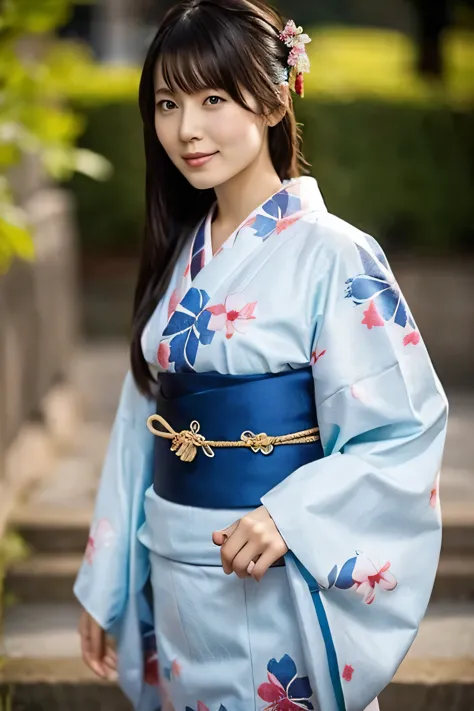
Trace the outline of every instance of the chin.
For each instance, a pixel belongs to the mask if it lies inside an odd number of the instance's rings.
[[[189,183],[195,188],[199,190],[205,190],[212,189],[223,184],[233,177],[233,175],[227,176],[219,175],[210,171],[206,174],[205,170],[199,172],[184,174]]]

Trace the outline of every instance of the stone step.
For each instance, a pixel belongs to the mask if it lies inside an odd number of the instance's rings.
[[[6,591],[16,601],[28,603],[33,602],[69,602],[74,600],[72,588],[82,561],[82,554],[73,554],[60,553],[56,554],[41,554],[35,555],[12,566],[7,573],[5,584]]]
[[[16,711],[132,711],[132,707],[116,685],[99,679],[85,666],[79,658],[68,659],[60,658],[38,659],[25,658],[16,660],[9,660],[0,669],[0,708]]]
[[[17,510],[10,522],[10,527],[17,532],[34,552],[41,553],[83,553],[87,543],[90,525],[93,513],[91,509],[67,509],[50,506],[46,507],[30,506],[23,506]]]
[[[37,602],[57,601],[68,602],[74,599],[72,589],[76,576],[83,559],[83,552],[70,554],[66,553],[37,554],[16,564],[9,570],[6,580],[6,590],[18,600],[24,602]],[[433,601],[450,600],[474,600],[474,558],[466,557],[443,556],[440,562],[432,596]]]
[[[439,565],[431,600],[435,601],[450,600],[474,600],[474,558],[467,557],[442,556]]]

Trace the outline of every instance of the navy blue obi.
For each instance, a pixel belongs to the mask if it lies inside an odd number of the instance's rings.
[[[159,374],[160,391],[157,401],[157,413],[177,432],[190,429],[191,422],[199,421],[199,432],[207,440],[237,441],[245,431],[274,436],[286,435],[317,427],[317,420],[311,367],[278,374],[247,376],[236,376],[213,373]],[[170,449],[171,441],[157,436],[155,440],[154,463],[154,490],[160,497],[179,504],[205,508],[255,508],[261,505],[260,498],[302,465],[324,457],[320,441],[277,446],[267,455],[244,448],[216,448],[214,457],[209,458],[199,447],[194,461],[183,461]]]

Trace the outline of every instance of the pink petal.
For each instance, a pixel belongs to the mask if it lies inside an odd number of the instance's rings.
[[[343,671],[342,676],[342,678],[346,681],[351,682],[354,671],[354,668],[350,665],[346,664]]]
[[[234,322],[227,320],[226,323],[226,338],[229,339],[234,335],[235,329]]]
[[[219,331],[224,329],[227,320],[225,312],[219,315],[212,315],[209,321],[208,329],[212,331]]]
[[[255,318],[253,315],[254,312],[258,302],[251,302],[247,304],[241,309],[239,316],[239,318],[244,319],[248,319]]]
[[[384,326],[384,321],[379,314],[375,305],[374,301],[370,301],[368,309],[364,311],[364,319],[360,322],[364,325],[366,325],[369,330],[375,327],[379,327]]]
[[[180,302],[180,292],[178,288],[175,288],[172,293],[170,299],[168,307],[168,321],[176,310],[176,309]]]
[[[420,341],[421,337],[419,332],[417,331],[413,331],[406,336],[405,337],[403,341],[405,347],[406,346],[410,344],[414,345],[418,345]]]
[[[270,702],[275,702],[284,699],[286,695],[285,691],[279,688],[272,684],[266,683],[262,683],[258,688],[258,693],[259,697],[265,701]]]
[[[282,690],[282,691],[286,691],[285,690],[283,686],[277,678],[276,676],[269,672],[267,672],[267,677],[270,683],[276,686]]]
[[[159,365],[165,370],[169,369],[170,347],[168,342],[164,341],[160,343],[158,350],[157,358]]]
[[[367,605],[371,605],[374,602],[375,598],[375,589],[372,589],[366,596],[364,601]]]
[[[96,547],[110,547],[112,543],[113,539],[115,535],[112,525],[108,519],[103,518],[98,521],[96,533],[95,537],[96,541]]]
[[[209,710],[208,706],[203,703],[202,701],[198,701],[197,704],[197,711],[209,711]]]
[[[357,589],[357,594],[363,597],[365,604],[371,604],[375,596],[375,592],[371,585],[367,582],[363,582]]]
[[[207,310],[211,312],[214,315],[220,315],[224,313],[226,313],[226,308],[224,304],[218,304],[218,305],[207,307]]]
[[[359,583],[363,583],[368,582],[368,577],[373,575],[377,573],[377,569],[371,560],[367,556],[363,555],[359,555],[357,558],[352,575],[353,579]]]
[[[276,233],[279,234],[294,224],[299,221],[303,213],[301,211],[291,216],[283,218],[277,221],[276,229]]]
[[[397,581],[394,575],[390,572],[384,572],[381,577],[379,583],[380,587],[385,590],[389,591],[395,589],[397,585]]]
[[[244,308],[245,304],[242,294],[230,294],[226,299],[225,303],[225,307],[227,312],[235,311],[240,312]]]
[[[240,318],[232,322],[235,330],[236,331],[241,334],[243,334],[247,333],[249,328],[251,324],[251,320],[241,320]]]

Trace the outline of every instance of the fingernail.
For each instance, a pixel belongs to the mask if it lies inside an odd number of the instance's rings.
[[[107,678],[108,680],[113,682],[117,682],[119,677],[118,673],[115,671],[111,670],[107,672]]]

